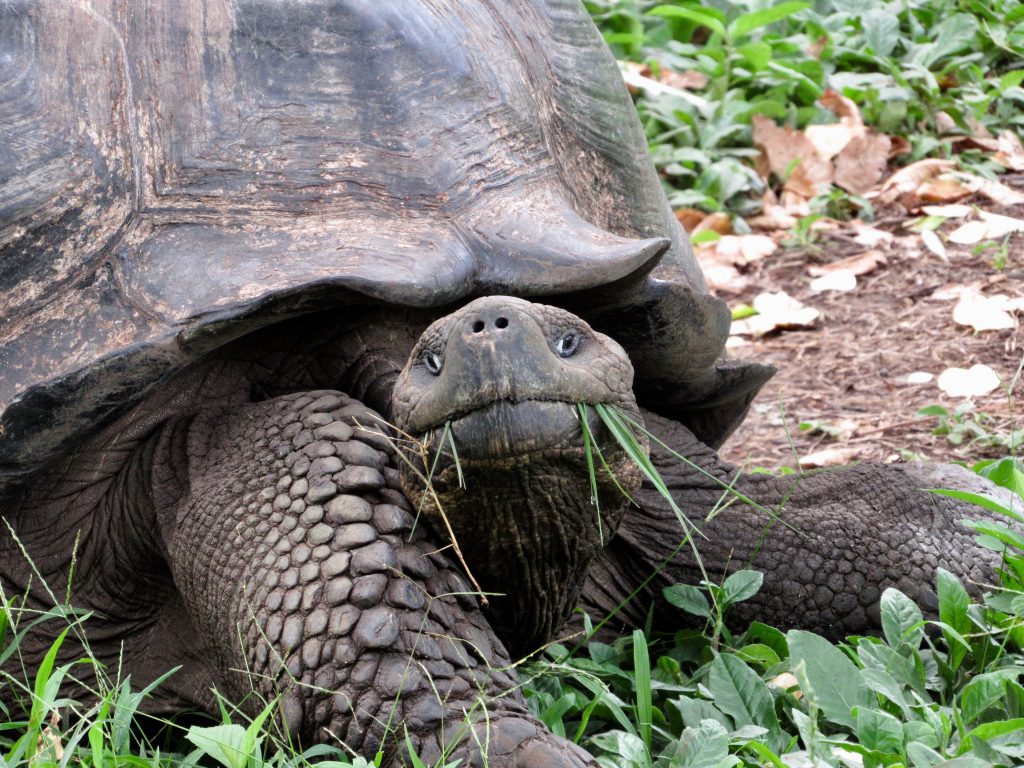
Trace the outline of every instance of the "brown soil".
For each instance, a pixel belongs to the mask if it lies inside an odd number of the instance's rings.
[[[731,355],[776,364],[779,373],[763,389],[744,424],[722,449],[724,457],[751,467],[796,467],[797,459],[828,448],[850,449],[851,455],[843,462],[923,459],[972,462],[981,458],[1006,455],[1007,449],[979,441],[954,445],[948,437],[933,434],[938,419],[916,415],[922,407],[939,404],[951,411],[967,402],[947,396],[937,387],[938,374],[950,367],[968,368],[978,362],[991,367],[1009,385],[1024,360],[1023,312],[1018,312],[1016,329],[978,332],[952,321],[956,298],[940,298],[944,290],[956,285],[975,285],[984,293],[1024,297],[1024,233],[1011,236],[1005,266],[992,265],[993,251],[975,257],[970,248],[947,243],[946,261],[926,249],[906,224],[910,219],[900,211],[884,211],[874,226],[896,234],[892,246],[880,246],[889,263],[859,278],[857,288],[848,293],[809,291],[808,265],[834,261],[868,250],[840,233],[823,238],[810,249],[781,251],[750,267],[750,289],[722,296],[732,305],[752,302],[757,293],[780,290],[822,312],[813,330],[778,332],[733,349]],[[1000,390],[973,401],[965,418],[978,420],[988,435],[1005,436],[1013,429],[1024,429],[1024,404],[1012,402],[1024,393],[1024,375],[1017,377],[1012,399]],[[801,422],[817,422],[853,432],[840,438],[798,427]],[[966,200],[989,211],[1024,218],[1024,208],[1000,209],[983,200]],[[920,370],[936,377],[926,384],[908,384],[907,375]],[[949,233],[959,222],[950,219],[941,230]],[[1013,186],[1024,187],[1024,180],[1017,178]]]

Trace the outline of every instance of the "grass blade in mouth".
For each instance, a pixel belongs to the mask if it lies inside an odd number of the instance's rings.
[[[592,451],[595,446],[591,436],[587,416],[587,405],[578,402],[577,407],[579,415],[591,491],[591,502],[595,507],[599,533],[600,546],[604,547],[603,526],[600,511],[596,475]]]
[[[438,452],[439,458],[446,439],[447,440],[451,450],[460,488],[465,489],[466,485],[451,427],[451,420],[445,422],[444,430]],[[435,460],[435,468],[436,466],[436,458]]]

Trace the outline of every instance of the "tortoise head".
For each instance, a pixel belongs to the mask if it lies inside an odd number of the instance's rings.
[[[614,533],[628,500],[641,482],[640,471],[589,405],[616,406],[634,420],[641,418],[632,392],[633,368],[620,345],[566,310],[509,297],[481,298],[432,324],[423,334],[394,387],[392,418],[406,439],[401,483],[408,497],[421,508],[441,539],[452,536],[484,591],[502,594],[491,601],[489,619],[514,653],[534,650],[562,627],[574,607],[591,560]]]

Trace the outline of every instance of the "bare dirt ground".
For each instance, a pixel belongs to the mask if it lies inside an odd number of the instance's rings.
[[[968,461],[1007,454],[1007,449],[966,440],[958,447],[945,436],[933,434],[938,419],[916,415],[920,408],[938,404],[951,411],[968,402],[967,420],[974,418],[989,435],[1005,435],[1024,426],[1024,404],[1012,402],[1024,393],[1024,376],[1019,376],[1010,397],[1003,388],[971,401],[950,397],[937,387],[938,375],[949,367],[968,368],[977,363],[991,367],[1008,386],[1023,363],[1024,343],[1020,325],[1023,313],[1017,312],[1014,329],[977,331],[953,321],[956,286],[973,286],[986,295],[1024,296],[1024,232],[1010,236],[1003,265],[993,265],[993,252],[973,256],[970,247],[948,244],[945,260],[924,247],[919,236],[907,230],[908,215],[901,210],[882,211],[874,226],[897,235],[891,244],[879,246],[889,261],[879,269],[861,277],[854,291],[815,293],[809,289],[808,265],[832,262],[866,250],[852,241],[826,235],[811,249],[783,250],[749,267],[750,287],[737,294],[722,296],[732,305],[751,302],[759,292],[781,290],[822,313],[813,329],[776,332],[733,348],[731,355],[775,364],[780,372],[763,388],[746,421],[721,451],[727,459],[752,467],[795,467],[799,458],[833,447],[845,451],[845,462],[907,460],[913,454],[930,460]],[[798,427],[801,422],[818,422],[840,431],[840,437]],[[987,211],[1024,218],[1024,207],[998,209],[986,203]],[[908,383],[908,375],[917,371],[935,374],[928,383]],[[1002,179],[1018,189],[1024,188],[1024,177]],[[954,228],[947,222],[942,233]]]

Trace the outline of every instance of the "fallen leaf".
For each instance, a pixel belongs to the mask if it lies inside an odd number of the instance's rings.
[[[974,328],[976,332],[988,330],[998,330],[1015,328],[1015,322],[1010,314],[1011,306],[1008,297],[1004,295],[986,296],[977,292],[963,292],[953,312],[953,318],[956,323]]]
[[[1007,130],[998,135],[998,149],[992,159],[1009,169],[1016,171],[1024,171],[1024,146],[1017,135],[1012,131]]]
[[[836,185],[853,194],[863,194],[877,185],[882,179],[887,169],[891,142],[888,136],[876,133],[869,133],[856,137],[846,145],[836,158],[834,180]]]
[[[860,222],[853,223],[854,237],[854,241],[858,244],[870,248],[874,248],[880,245],[891,243],[895,236],[891,233]]]
[[[964,223],[949,235],[949,241],[963,245],[973,245],[983,240],[994,239],[1000,239],[1013,232],[1024,231],[1024,220],[981,211],[978,211],[979,220]]]
[[[959,174],[958,177],[962,184],[973,192],[980,193],[999,205],[1006,207],[1024,204],[1024,193],[1018,191],[997,181],[968,174]]]
[[[908,139],[902,136],[890,136],[891,144],[889,155],[889,159],[891,160],[903,155],[909,154],[912,150],[912,146]]]
[[[906,378],[907,383],[914,385],[929,383],[934,379],[934,374],[922,371],[917,371],[909,374]]]
[[[848,125],[841,123],[821,125],[817,124],[807,126],[804,130],[804,134],[814,148],[819,158],[824,161],[830,160],[841,152],[856,136],[855,129]]]
[[[620,62],[619,66],[624,80],[631,94],[635,94],[639,91],[645,92],[652,96],[671,95],[682,99],[702,109],[707,108],[707,101],[703,98],[696,95],[686,90],[662,83],[641,73],[645,70],[645,66],[632,62]]]
[[[854,290],[857,284],[857,279],[855,274],[849,270],[837,270],[818,277],[811,281],[809,288],[813,291],[818,292],[830,291],[847,292]]]
[[[802,468],[817,468],[831,466],[843,465],[847,464],[859,454],[859,448],[838,448],[834,447],[825,449],[800,457],[799,463]]]
[[[870,250],[862,253],[823,265],[812,265],[808,269],[811,276],[822,276],[834,272],[847,271],[855,275],[868,274],[887,262],[887,257],[879,250]]]
[[[747,223],[753,228],[768,230],[790,230],[796,226],[798,219],[786,211],[781,205],[766,202],[760,215],[747,219]]]
[[[832,165],[819,157],[813,145],[803,133],[789,128],[777,126],[772,119],[762,115],[753,115],[753,142],[761,151],[767,160],[769,170],[780,178],[785,178],[784,189],[797,192],[808,199],[827,189],[832,180]]]
[[[687,70],[683,72],[677,72],[666,68],[662,66],[659,74],[658,81],[671,87],[688,90],[701,90],[708,84],[708,77],[702,73],[692,70]]]
[[[749,346],[751,344],[750,340],[744,338],[739,336],[729,336],[726,341],[725,346],[726,350],[733,350]]]
[[[936,216],[946,218],[965,218],[973,213],[975,209],[971,206],[962,204],[948,204],[944,205],[930,205],[922,206],[921,211],[928,216]]]
[[[799,689],[799,681],[791,672],[784,672],[768,680],[766,684],[788,691],[792,691],[795,698],[802,698],[802,693]]]
[[[696,234],[707,231],[715,231],[722,235],[732,234],[733,230],[731,217],[727,213],[721,212],[717,212],[705,216],[703,220],[695,226],[692,234]]]
[[[732,323],[732,334],[758,337],[775,330],[800,329],[810,328],[821,314],[818,310],[804,305],[784,292],[762,293],[754,299],[753,306],[759,314]]]
[[[718,255],[739,266],[751,264],[764,258],[777,250],[779,246],[773,239],[765,235],[750,234],[741,236],[731,235],[724,235],[717,242],[715,246]]]
[[[955,161],[937,158],[931,158],[918,161],[902,168],[887,179],[883,185],[879,197],[884,202],[894,202],[902,196],[915,192],[926,181],[942,173],[955,168]]]
[[[947,175],[943,175],[927,180],[918,187],[914,194],[921,201],[931,203],[947,203],[965,198],[972,194],[973,190],[960,179]],[[917,206],[912,204],[904,205],[909,210]]]
[[[822,105],[834,113],[842,123],[854,127],[863,127],[863,120],[859,108],[853,100],[830,88],[825,90],[819,100]]]
[[[987,395],[1000,386],[999,376],[988,366],[977,364],[968,369],[956,368],[950,368],[946,370],[939,376],[937,384],[942,391],[952,397],[967,398]]]
[[[707,213],[693,208],[681,208],[674,211],[676,217],[679,222],[688,233],[692,234],[695,228],[707,217]]]
[[[947,258],[945,247],[938,235],[932,230],[923,230],[921,233],[921,239],[924,244],[930,251],[944,260]]]

